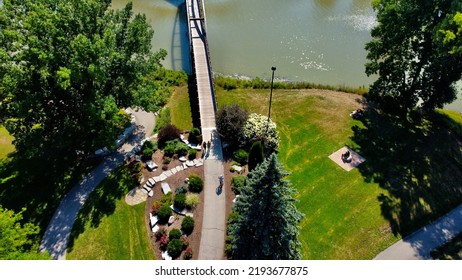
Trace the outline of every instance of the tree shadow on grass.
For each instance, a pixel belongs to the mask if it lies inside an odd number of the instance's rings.
[[[382,214],[390,223],[391,230],[395,235],[399,234],[404,237],[423,226],[445,214],[462,202],[462,164],[461,141],[455,134],[443,126],[437,114],[424,117],[417,113],[406,119],[388,116],[369,110],[366,117],[362,120],[364,127],[354,126],[352,139],[357,145],[356,150],[368,160],[358,167],[367,182],[377,182],[386,192],[378,196],[381,207]]]
[[[80,210],[74,223],[69,239],[67,251],[72,252],[75,240],[85,231],[85,227],[88,225],[93,228],[97,228],[104,217],[114,214],[116,207],[116,202],[126,195],[130,189],[134,187],[134,180],[130,171],[126,166],[124,166],[117,169],[105,179],[103,181],[100,185],[98,185],[90,195]]]
[[[9,155],[7,159],[0,161],[0,205],[6,208],[18,212],[23,208],[27,208],[23,215],[25,221],[38,225],[40,229],[39,236],[43,235],[55,211],[62,199],[73,186],[76,183],[91,169],[99,163],[97,162],[79,162],[71,160],[52,158],[54,157],[31,158],[16,152]]]

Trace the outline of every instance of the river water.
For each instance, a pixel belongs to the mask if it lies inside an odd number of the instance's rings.
[[[366,86],[373,82],[373,77],[367,77],[364,72],[364,66],[366,59],[365,43],[371,39],[370,31],[376,24],[375,15],[371,7],[371,0],[205,0],[208,37],[214,72],[230,75],[265,78],[271,78],[271,66],[277,66],[275,75],[276,79],[303,81],[333,85]],[[189,52],[187,30],[183,0],[132,0],[135,12],[145,13],[155,31],[152,45],[155,50],[161,48],[167,50],[169,55],[163,64],[170,69],[190,71]],[[459,98],[445,108],[462,112],[462,81],[457,84],[459,91]],[[129,0],[113,0],[113,8],[122,8]]]

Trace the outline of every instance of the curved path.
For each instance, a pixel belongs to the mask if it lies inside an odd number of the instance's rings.
[[[53,259],[65,259],[67,246],[72,228],[75,220],[80,209],[90,194],[98,184],[116,168],[124,162],[125,157],[133,148],[141,143],[141,141],[151,134],[154,128],[155,122],[154,114],[141,111],[128,110],[136,117],[137,128],[134,135],[120,148],[115,152],[104,159],[102,163],[89,173],[86,177],[76,184],[73,188],[64,198],[55,212],[42,239],[39,251],[48,251]]]
[[[432,259],[430,253],[433,250],[443,245],[462,232],[462,204],[444,216],[432,223],[420,229],[412,234],[397,242],[382,252],[373,259],[375,260],[425,260]]]

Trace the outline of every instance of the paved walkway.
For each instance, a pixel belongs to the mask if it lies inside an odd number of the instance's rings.
[[[75,220],[80,209],[90,194],[98,184],[116,168],[124,162],[125,155],[141,142],[146,136],[150,135],[153,130],[155,123],[155,119],[153,114],[142,111],[136,111],[130,110],[135,116],[137,124],[137,129],[134,135],[116,152],[105,158],[101,164],[89,173],[86,177],[76,184],[72,190],[66,195],[55,212],[42,239],[39,250],[49,252],[53,259],[65,259],[67,246],[72,228]]]
[[[204,205],[202,229],[200,246],[198,260],[217,260],[224,259],[224,252],[226,221],[226,211],[225,188],[219,188],[219,176],[224,174],[224,168],[221,141],[215,129],[203,129],[204,141],[211,141],[211,146],[204,163]]]
[[[375,257],[374,260],[425,260],[432,259],[430,253],[432,250],[437,248],[446,243],[462,232],[462,204],[436,221],[424,227],[407,237],[397,242]]]
[[[216,132],[215,113],[216,108],[213,87],[212,75],[209,63],[205,25],[205,15],[201,14],[199,5],[202,3],[197,0],[187,0],[186,2],[190,34],[196,78],[199,103],[201,127],[204,141],[211,141],[211,146],[204,162],[204,209],[201,238],[198,260],[211,260],[224,259],[224,252],[226,221],[226,213],[225,188],[218,189],[219,183],[219,176],[224,174],[224,169],[221,140]]]

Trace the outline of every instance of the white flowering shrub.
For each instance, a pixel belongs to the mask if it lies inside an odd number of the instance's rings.
[[[249,117],[244,125],[242,129],[241,142],[241,146],[248,146],[252,144],[255,140],[260,140],[264,146],[266,152],[270,152],[275,151],[278,147],[280,139],[278,133],[276,125],[271,119],[269,122],[267,117],[259,114],[253,113]]]

